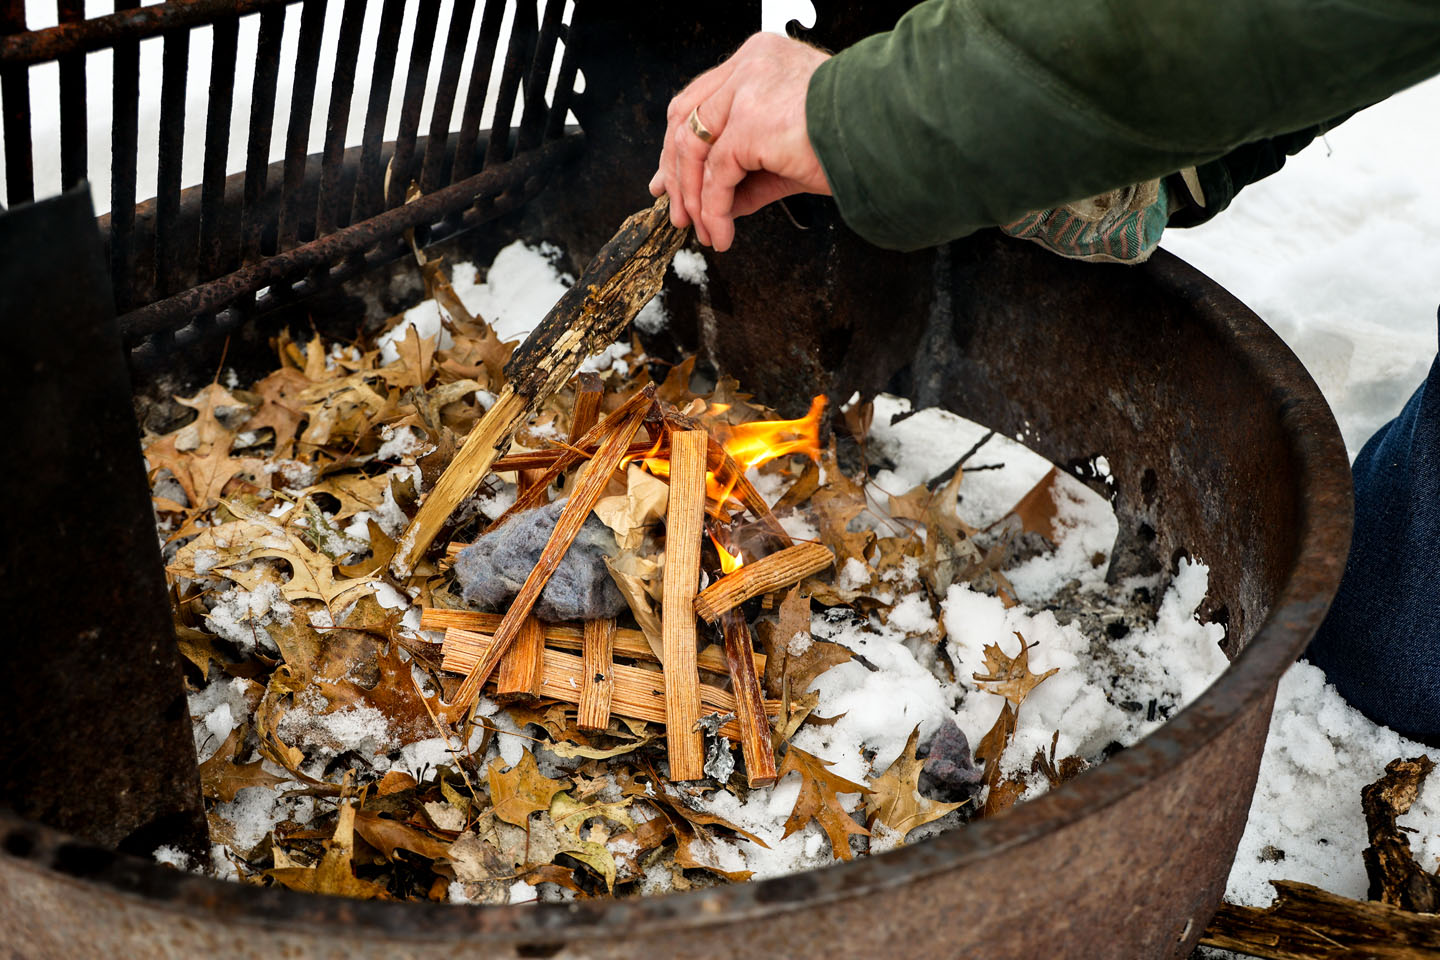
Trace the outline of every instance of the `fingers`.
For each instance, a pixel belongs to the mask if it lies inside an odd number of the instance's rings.
[[[706,163],[716,146],[723,141],[733,95],[730,86],[723,86],[697,107],[702,125],[712,133],[713,140],[708,144],[689,128],[687,113],[686,121],[675,134],[676,174],[685,215],[693,220],[697,236],[703,244],[712,245],[708,224],[703,215],[704,203],[702,192],[706,179]]]
[[[731,57],[718,66],[696,78],[673,98],[667,109],[667,131],[656,173],[649,184],[650,193],[655,197],[668,191],[671,195],[672,222],[680,228],[692,222],[680,191],[678,151],[686,138],[705,145],[688,129],[688,118],[691,110],[708,98],[731,77],[735,68],[735,57]],[[720,129],[706,110],[703,120],[706,127],[717,134]]]
[[[702,243],[707,241],[719,253],[729,248],[734,237],[733,202],[736,188],[745,178],[749,171],[740,161],[735,147],[723,141],[716,141],[703,166],[703,185],[700,192],[699,220],[697,224],[697,235],[703,227]]]

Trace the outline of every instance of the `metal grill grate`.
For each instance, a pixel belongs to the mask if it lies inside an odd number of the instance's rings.
[[[83,0],[59,0],[57,26],[27,31],[24,0],[0,0],[0,103],[3,113],[6,202],[31,203],[37,193],[31,75],[34,68],[58,62],[60,179],[66,189],[86,179],[90,116],[87,108],[86,57],[113,50],[110,186],[111,212],[99,221],[108,238],[112,281],[125,342],[163,352],[335,283],[404,253],[407,228],[425,242],[437,241],[516,208],[539,192],[548,174],[577,153],[581,134],[567,131],[567,115],[575,92],[578,64],[565,0],[457,1],[442,11],[442,0],[344,0],[338,16],[327,16],[328,0],[177,0],[141,7],[133,0],[115,0],[115,13],[85,19]],[[201,183],[187,187],[182,178],[192,33],[210,27],[212,48],[205,116]],[[162,45],[155,197],[136,204],[137,174],[147,144],[140,139],[141,40],[158,37]],[[233,117],[242,20],[259,20],[248,117]],[[282,159],[270,162],[283,44],[295,46]],[[359,143],[345,144],[358,74],[371,76]],[[316,104],[323,44],[335,48],[327,104]],[[361,61],[362,31],[371,6],[380,7],[373,56]],[[307,152],[315,110],[326,109],[322,151]],[[227,157],[240,136],[247,139],[243,170],[227,175]],[[468,51],[474,48],[458,129],[451,129]],[[402,29],[413,25],[415,39],[407,63],[398,62]],[[406,188],[414,180],[424,197],[406,205]],[[399,119],[395,140],[384,142],[387,121]],[[427,94],[432,95],[426,136],[420,135]],[[391,94],[403,83],[397,119]],[[488,130],[481,130],[488,103],[493,114]],[[503,64],[492,93],[496,56]],[[432,54],[441,59],[432,85]]]

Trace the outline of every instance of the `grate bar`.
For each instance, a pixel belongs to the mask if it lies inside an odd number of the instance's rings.
[[[238,250],[238,245],[227,241],[228,232],[223,225],[227,160],[238,42],[238,18],[218,21],[214,26],[212,60],[209,87],[209,105],[206,123],[200,226],[199,277],[209,279],[229,268]]]
[[[263,235],[266,219],[261,208],[268,186],[268,160],[271,141],[280,50],[283,33],[285,14],[283,8],[273,7],[261,13],[257,51],[257,65],[253,83],[242,219],[242,259],[248,261],[262,257]]]
[[[556,42],[563,25],[561,20],[566,0],[547,0],[545,11],[525,91],[523,112],[517,142],[517,152],[531,149],[541,141],[546,120],[547,107],[545,96],[552,67]]]
[[[355,223],[379,211],[383,201],[383,171],[381,166],[384,128],[397,57],[401,19],[404,12],[405,0],[385,0],[382,9],[369,99],[362,141],[362,153],[355,186],[351,222]]]
[[[567,27],[563,35],[565,45],[554,95],[545,132],[545,139],[550,140],[563,136],[566,124],[566,118],[574,96],[578,69],[580,44],[572,39],[574,32]]]
[[[86,178],[88,145],[85,60],[84,54],[72,54],[62,58],[59,64],[61,157],[61,179],[63,188],[68,189],[78,184]],[[84,0],[60,0],[57,8],[61,23],[73,23],[84,19]]]
[[[113,62],[111,165],[111,195],[110,246],[111,274],[117,309],[127,309],[135,303],[135,277],[136,269],[134,239],[137,166],[139,78],[139,40],[128,40],[115,43]],[[117,10],[134,7],[139,0],[114,0]]]
[[[362,253],[374,245],[397,238],[404,230],[436,223],[452,211],[470,206],[480,197],[499,197],[508,191],[539,190],[544,175],[579,153],[584,134],[575,134],[547,144],[516,159],[485,170],[479,174],[367,219],[245,267],[223,278],[200,284],[138,309],[121,318],[121,327],[128,342],[170,332],[190,317],[211,314],[263,288],[288,283],[287,278],[297,277]]]
[[[501,78],[496,109],[484,161],[486,167],[505,159],[508,153],[511,122],[517,97],[525,69],[530,63],[536,38],[537,16],[534,2],[521,2],[516,4],[509,45]]]
[[[29,32],[0,37],[0,65],[28,65],[56,60],[69,54],[87,53],[114,47],[121,41],[136,41],[165,34],[178,29],[206,25],[228,16],[240,16],[294,3],[299,0],[172,0],[168,2],[138,7],[133,4],[116,4],[116,13]],[[22,5],[24,0],[13,0]]]
[[[183,241],[179,234],[186,91],[190,42],[189,29],[181,29],[163,36],[162,78],[157,171],[155,265],[156,289],[163,294],[172,293],[181,286]]]
[[[7,189],[7,201],[11,206],[34,201],[34,176],[31,131],[30,89],[28,71],[25,66],[13,66],[0,59],[0,110],[3,114]],[[25,0],[0,0],[0,35],[25,30]],[[11,36],[0,36],[0,43],[11,40]]]
[[[294,245],[301,236],[301,216],[304,209],[304,186],[308,155],[308,138],[313,106],[321,42],[325,20],[326,0],[304,0],[302,14],[286,144],[283,178],[283,212],[279,223],[277,249],[285,249]]]
[[[321,180],[317,204],[317,235],[324,235],[343,225],[342,220],[348,212],[348,198],[341,193],[340,181],[343,170],[342,160],[353,92],[366,0],[346,0],[342,13],[337,48],[335,73],[331,94],[321,166]]]
[[[483,7],[482,20],[477,42],[477,50],[472,65],[460,130],[457,137],[452,179],[459,180],[470,176],[474,169],[474,158],[498,42],[505,4],[492,2]]]
[[[403,95],[399,126],[388,177],[387,207],[394,207],[404,203],[407,189],[411,180],[410,172],[426,86],[432,47],[425,39],[434,36],[438,19],[439,0],[419,0],[416,26],[410,55],[407,79]]]
[[[445,158],[449,137],[449,127],[457,94],[460,74],[476,0],[455,0],[432,113],[427,145],[420,178],[420,187],[423,192],[433,191],[443,183]]]

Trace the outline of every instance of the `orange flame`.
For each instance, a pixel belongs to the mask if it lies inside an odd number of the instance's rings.
[[[756,467],[782,456],[799,453],[817,461],[819,457],[819,426],[826,402],[825,395],[818,395],[812,401],[809,411],[804,417],[794,420],[748,422],[730,427],[723,442],[724,448],[744,470]]]
[[[713,534],[710,538],[717,552],[723,574],[729,574],[743,566],[745,561],[741,552],[737,552],[733,555],[723,547]]]

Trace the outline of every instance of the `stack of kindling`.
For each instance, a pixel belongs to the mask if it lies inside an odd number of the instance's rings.
[[[777,780],[770,722],[782,705],[762,698],[759,676],[765,666],[740,605],[790,586],[834,563],[829,549],[817,543],[794,543],[744,473],[755,459],[739,463],[702,422],[657,402],[653,385],[638,390],[601,420],[602,391],[597,378],[582,378],[577,389],[568,443],[494,460],[491,472],[516,474],[519,491],[515,504],[493,524],[487,537],[530,510],[559,508],[542,552],[502,614],[435,608],[425,610],[421,627],[444,631],[443,668],[466,676],[452,703],[467,710],[488,683],[496,700],[545,698],[577,704],[581,729],[603,731],[613,716],[665,723],[671,780],[695,780],[706,776],[702,717],[720,714],[719,734],[739,740],[750,786],[765,786]],[[643,522],[664,514],[663,555],[639,556],[635,548],[647,532],[622,528],[625,557],[605,559],[640,628],[626,628],[610,617],[563,625],[536,619],[536,603],[594,511],[613,525],[616,511]],[[730,555],[737,503],[754,517],[745,526],[758,532],[746,545],[767,551],[746,563]],[[606,490],[637,488],[638,460],[646,466],[638,481],[647,491],[667,482],[663,504],[646,513]],[[625,573],[637,561],[662,574],[658,618],[636,577]],[[708,537],[722,566],[702,591],[702,555]],[[806,420],[769,424],[771,428],[815,430],[819,407]],[[566,501],[547,506],[553,484],[565,479]],[[718,641],[700,649],[701,633],[713,633]],[[701,683],[702,671],[718,683]]]

